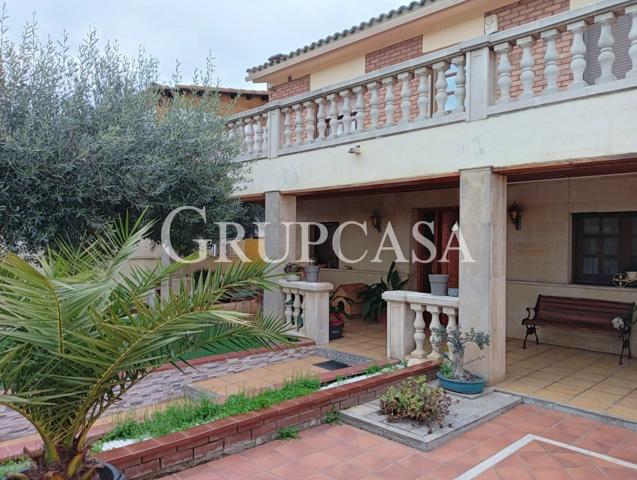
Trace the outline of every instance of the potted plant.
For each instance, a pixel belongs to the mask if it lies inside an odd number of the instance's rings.
[[[219,303],[244,291],[275,288],[268,278],[269,270],[264,264],[234,263],[222,273],[218,270],[203,276],[190,289],[184,284],[165,299],[154,292],[156,286],[182,270],[184,263],[124,269],[152,227],[121,221],[101,236],[76,247],[60,243],[30,262],[10,253],[0,256],[0,403],[24,416],[36,429],[42,440],[42,449],[26,452],[31,459],[29,468],[8,477],[19,480],[66,480],[123,479],[123,474],[113,467],[99,462],[90,454],[89,431],[103,414],[157,367],[178,361],[188,352],[203,348],[213,352],[290,343],[285,333],[287,327],[283,321],[219,309]]]
[[[477,331],[473,328],[467,332],[461,332],[460,327],[453,329],[449,332],[443,327],[432,330],[439,345],[440,344],[448,343],[450,353],[444,353],[445,361],[437,375],[441,386],[447,390],[454,392],[468,394],[480,394],[484,389],[485,383],[485,379],[466,370],[465,365],[470,362],[465,362],[465,349],[468,344],[473,343],[481,350],[490,344],[490,336],[483,332]]]
[[[386,279],[381,278],[380,282],[365,286],[359,292],[363,309],[362,313],[363,319],[371,321],[378,321],[386,318],[386,304],[382,297],[383,292],[390,290],[402,290],[408,280],[401,280],[399,274],[395,268],[395,262],[392,262],[388,271]]]
[[[345,319],[350,319],[351,317],[345,310],[345,305],[346,303],[351,305],[352,301],[350,298],[340,295],[335,296],[331,294],[329,301],[330,301],[329,312],[329,340],[333,340],[342,338],[345,324]]]
[[[300,277],[301,267],[297,263],[291,262],[284,265],[285,280],[292,281],[299,281]]]
[[[316,264],[316,260],[312,259],[310,265],[303,267],[303,271],[305,275],[305,281],[310,282],[318,282],[319,280],[320,266]]]

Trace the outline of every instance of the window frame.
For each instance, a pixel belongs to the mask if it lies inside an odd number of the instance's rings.
[[[631,265],[637,268],[637,265],[633,265],[633,259],[637,258],[637,251],[633,251],[633,237],[637,236],[637,232],[633,232],[633,219],[637,219],[637,212],[633,211],[624,212],[606,212],[572,213],[572,271],[571,280],[573,284],[605,286],[613,286],[613,274],[632,269]],[[583,273],[582,269],[584,257],[596,257],[601,259],[600,271],[603,267],[603,238],[614,236],[609,234],[603,235],[603,222],[600,226],[600,231],[596,234],[586,235],[582,232],[585,218],[599,218],[601,223],[606,218],[620,218],[619,231],[616,236],[619,242],[617,256],[619,263],[619,271],[612,274],[606,274],[600,273],[595,275]],[[592,238],[597,238],[601,240],[597,255],[585,253],[583,242],[585,237]],[[613,255],[605,255],[609,258]]]

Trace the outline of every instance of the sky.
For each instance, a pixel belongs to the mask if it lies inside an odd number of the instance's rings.
[[[10,37],[17,40],[25,23],[30,20],[35,11],[42,38],[60,39],[64,30],[68,32],[73,45],[77,45],[86,34],[90,27],[95,28],[100,39],[104,41],[117,39],[125,53],[135,55],[140,45],[160,61],[161,82],[169,84],[177,60],[181,62],[182,83],[190,83],[195,68],[203,67],[210,51],[215,58],[216,72],[223,86],[264,89],[266,85],[249,83],[244,80],[247,68],[263,63],[274,53],[285,53],[397,7],[410,0],[190,0],[184,1],[150,0],[6,0]]]

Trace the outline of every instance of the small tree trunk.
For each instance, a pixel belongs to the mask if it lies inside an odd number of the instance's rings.
[[[453,376],[457,379],[465,379],[466,376],[463,368],[464,362],[464,351],[456,351],[453,355],[453,368],[454,372]]]

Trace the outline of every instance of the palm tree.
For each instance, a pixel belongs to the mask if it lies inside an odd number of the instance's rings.
[[[0,404],[19,412],[35,427],[43,442],[42,450],[29,453],[33,461],[28,473],[16,478],[79,479],[91,479],[99,465],[87,455],[89,450],[88,433],[98,418],[128,391],[157,367],[178,361],[186,352],[205,347],[214,352],[289,343],[284,322],[276,318],[251,317],[243,313],[221,309],[219,304],[246,293],[273,287],[268,279],[269,269],[262,263],[233,264],[222,273],[220,269],[201,276],[189,289],[182,283],[178,291],[162,299],[154,292],[157,286],[183,265],[123,268],[152,226],[130,225],[126,220],[114,223],[108,232],[77,247],[62,243],[39,257],[34,265],[10,253],[0,258]]]

